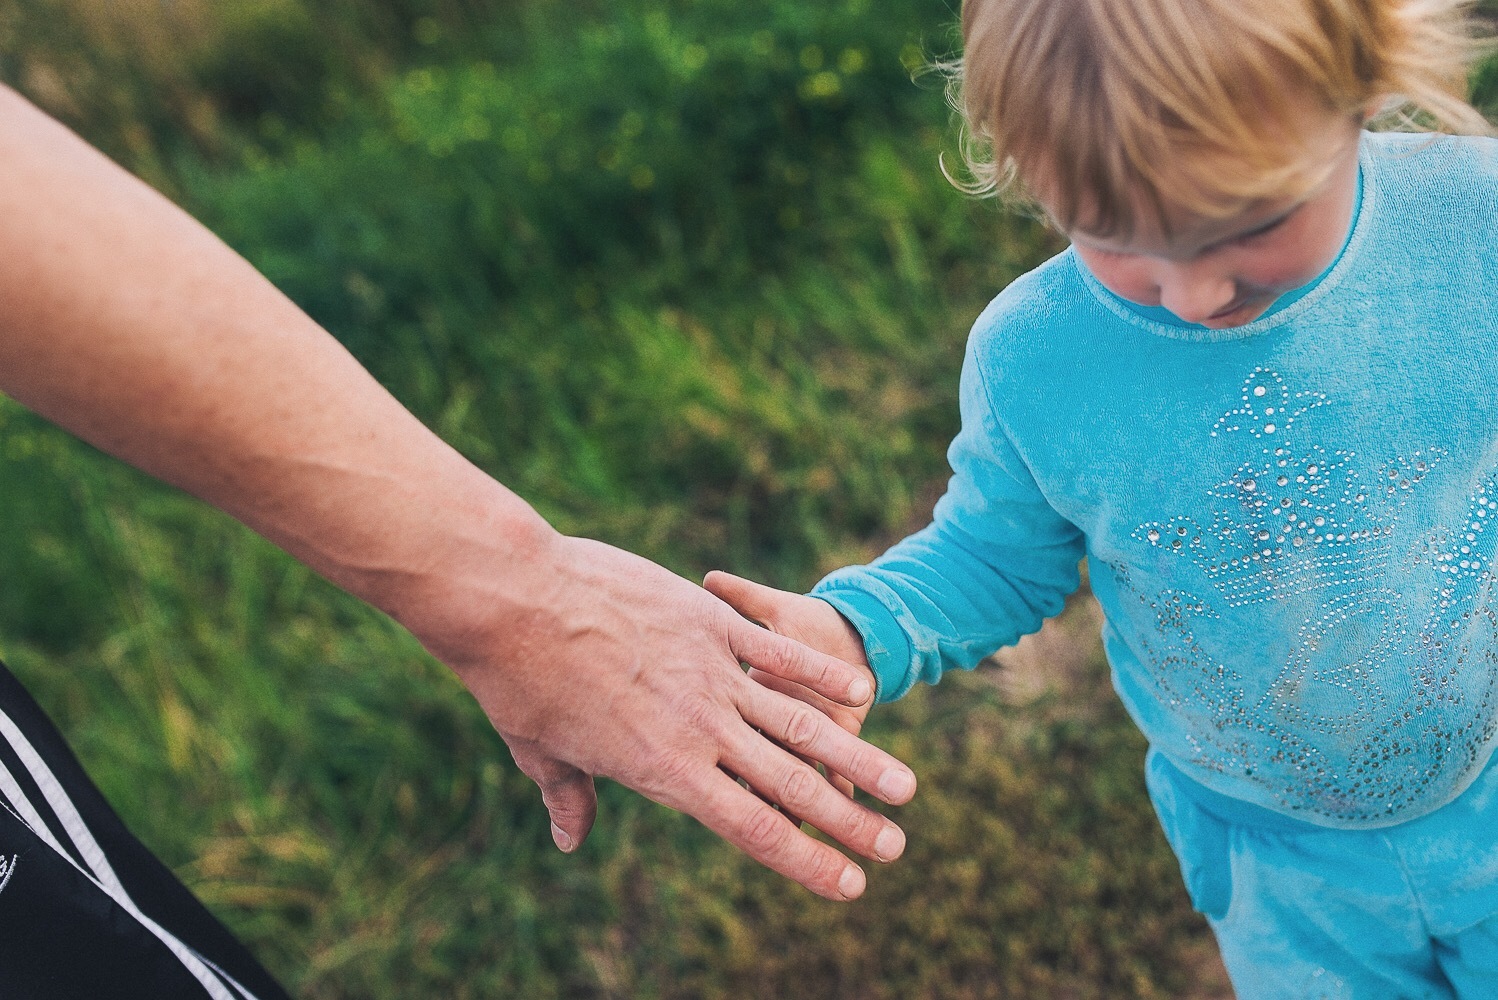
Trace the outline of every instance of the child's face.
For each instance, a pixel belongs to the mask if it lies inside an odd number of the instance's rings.
[[[1163,306],[1182,320],[1215,329],[1241,326],[1261,316],[1279,296],[1309,283],[1331,265],[1345,243],[1356,198],[1359,129],[1351,123],[1336,119],[1321,123],[1321,136],[1328,141],[1327,180],[1302,199],[1256,202],[1222,218],[1206,218],[1165,205],[1169,234],[1156,222],[1143,221],[1129,238],[1101,238],[1077,228],[1067,233],[1079,257],[1101,284],[1120,297],[1145,306]]]

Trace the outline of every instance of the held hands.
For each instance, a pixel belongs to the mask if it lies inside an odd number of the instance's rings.
[[[432,652],[454,669],[480,702],[524,772],[540,785],[559,848],[570,851],[586,837],[597,809],[592,776],[604,775],[699,820],[752,857],[829,899],[852,899],[865,891],[865,874],[834,848],[805,834],[770,802],[805,820],[854,851],[882,862],[902,853],[906,838],[895,824],[830,787],[814,769],[817,762],[891,805],[907,802],[915,792],[915,776],[895,758],[851,735],[872,697],[872,678],[846,663],[747,621],[710,594],[644,559],[598,542],[555,535],[526,561],[537,567],[519,598],[507,594],[489,626],[417,631]],[[458,582],[466,600],[439,603],[472,605],[483,590]],[[768,684],[754,683],[739,664],[750,663]],[[842,711],[841,727],[826,717],[825,708]]]
[[[772,588],[720,571],[714,571],[705,578],[704,587],[743,616],[781,635],[861,668],[861,673],[872,687],[874,678],[869,666],[861,637],[848,621],[828,603],[819,599]],[[850,733],[858,734],[872,704],[872,698],[860,704],[852,705],[830,699],[791,678],[756,669],[749,673],[764,686],[812,705]],[[855,783],[830,766],[827,777],[837,789],[852,798]]]

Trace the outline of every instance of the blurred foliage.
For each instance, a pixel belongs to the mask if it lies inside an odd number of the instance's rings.
[[[109,44],[97,48],[116,97],[97,105],[52,98],[44,103],[179,198],[345,342],[406,405],[567,529],[593,533],[694,571],[731,553],[737,565],[781,582],[800,581],[832,563],[847,540],[907,522],[917,489],[943,470],[938,441],[953,430],[953,370],[968,317],[1051,241],[1027,224],[989,217],[980,250],[974,208],[944,184],[936,168],[946,118],[938,88],[911,85],[924,36],[942,34],[939,3],[871,13],[867,0],[837,6],[777,4],[765,10],[719,0],[677,4],[529,5],[481,23],[461,10],[396,8],[335,19],[340,5],[311,5],[294,18],[285,2],[171,6],[183,23],[221,13],[169,67],[131,73]],[[37,24],[73,25],[76,45],[62,56],[11,56],[23,85],[95,52],[91,4],[38,2],[12,44]],[[292,64],[342,34],[361,38],[358,57],[326,55],[306,76],[305,108],[290,108],[275,63],[238,62],[237,52],[285,51]],[[117,109],[154,108],[151,123],[118,124]],[[250,41],[301,24],[302,41]],[[193,121],[216,123],[207,139]]]
[[[337,336],[418,416],[568,531],[605,538],[695,576],[718,565],[797,589],[918,524],[943,476],[965,328],[992,293],[1060,246],[1052,235],[955,194],[936,163],[953,139],[938,85],[911,72],[951,44],[947,3],[528,0],[14,0],[0,9],[0,75],[208,223]],[[594,837],[570,859],[550,848],[544,809],[470,699],[407,635],[235,524],[109,460],[0,398],[0,650],[53,714],[126,819],[304,997],[1159,997],[1187,995],[1207,941],[1142,793],[1142,742],[1111,698],[1100,660],[1060,694],[1016,707],[982,675],[958,678],[875,714],[868,732],[918,769],[924,790],[899,816],[911,846],[856,905],[833,906],[762,870],[688,820],[608,786]],[[1498,101],[1491,67],[1473,77],[1482,100]]]

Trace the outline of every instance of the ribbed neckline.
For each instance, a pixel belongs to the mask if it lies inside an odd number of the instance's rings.
[[[1341,283],[1357,256],[1374,212],[1379,194],[1376,172],[1373,168],[1371,133],[1365,132],[1360,140],[1359,163],[1361,198],[1346,241],[1336,260],[1297,300],[1241,326],[1218,329],[1163,323],[1141,315],[1099,282],[1069,246],[1066,252],[1082,281],[1097,301],[1119,318],[1151,334],[1171,339],[1198,342],[1217,342],[1241,340],[1271,332],[1297,319],[1312,309]]]

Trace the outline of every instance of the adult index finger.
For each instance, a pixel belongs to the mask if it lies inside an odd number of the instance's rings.
[[[800,684],[833,701],[850,706],[861,706],[873,698],[873,690],[867,677],[853,665],[762,627],[731,613],[728,623],[728,640],[731,651],[740,661],[771,674]]]

